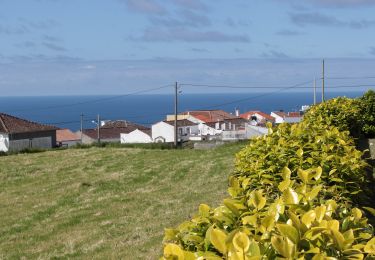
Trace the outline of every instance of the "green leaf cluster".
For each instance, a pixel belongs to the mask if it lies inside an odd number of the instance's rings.
[[[362,131],[366,137],[375,137],[375,91],[371,90],[366,93],[365,93],[363,97],[360,98],[360,105],[363,122]]]
[[[374,212],[372,208],[359,208],[361,200],[367,196],[362,191],[367,184],[365,169],[366,164],[361,158],[363,153],[355,149],[352,138],[346,128],[338,128],[319,115],[314,120],[308,119],[296,125],[283,124],[276,128],[270,130],[268,135],[251,140],[249,145],[236,155],[236,165],[234,173],[229,177],[229,196],[218,208],[211,208],[203,203],[199,208],[199,212],[192,219],[181,224],[175,229],[166,229],[165,234],[164,259],[280,259],[375,259],[375,241],[373,228],[364,214]],[[342,120],[350,120],[342,116]]]
[[[332,99],[311,108],[304,117],[304,121],[309,121],[314,122],[317,120],[323,120],[327,125],[336,126],[341,131],[349,131],[353,137],[366,137],[370,138],[375,136],[375,91],[369,90],[360,98],[356,99],[352,99],[344,97],[340,97]]]

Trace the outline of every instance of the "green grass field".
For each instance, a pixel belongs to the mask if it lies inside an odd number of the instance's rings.
[[[201,151],[197,150],[155,150],[120,148],[105,148],[73,149],[30,154],[22,154],[0,157],[0,259],[62,259],[72,258],[97,259],[159,259],[164,228],[173,227],[195,214],[200,203],[206,203],[216,206],[226,194],[227,178],[233,168],[234,156],[245,144],[232,144],[212,150]]]

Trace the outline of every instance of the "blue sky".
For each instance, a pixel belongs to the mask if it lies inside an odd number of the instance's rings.
[[[109,94],[125,93],[159,86],[178,81],[184,83],[248,86],[290,85],[320,77],[320,63],[322,58],[326,59],[327,76],[374,76],[375,48],[375,0],[171,0],[0,0],[0,95],[32,95]],[[372,84],[375,80],[366,79],[361,81],[332,82],[332,85],[347,84]],[[192,92],[204,90],[190,90]]]

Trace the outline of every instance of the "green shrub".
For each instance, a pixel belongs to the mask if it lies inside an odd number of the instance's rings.
[[[222,206],[211,210],[207,205],[200,205],[199,212],[191,221],[184,222],[176,229],[167,229],[165,235],[164,259],[247,259],[272,259],[276,258],[291,259],[325,259],[325,257],[356,259],[375,256],[375,240],[370,240],[373,236],[373,230],[360,209],[352,207],[350,197],[360,191],[359,185],[365,184],[362,173],[364,163],[360,160],[361,152],[355,150],[347,133],[343,133],[332,127],[322,128],[304,123],[292,126],[284,124],[268,135],[254,140],[237,155],[236,172],[230,179],[229,193],[231,197],[224,200]],[[319,155],[322,150],[325,155]],[[344,156],[346,151],[349,157]]]
[[[213,209],[203,203],[199,208],[199,213],[190,221],[183,222],[177,229],[167,229],[165,233],[163,259],[316,259],[375,259],[375,241],[373,228],[363,214],[373,215],[375,210],[369,207],[361,207],[371,189],[367,187],[366,172],[366,164],[361,158],[363,153],[355,149],[354,142],[349,133],[356,135],[360,130],[357,123],[360,109],[357,100],[343,99],[333,100],[313,108],[303,122],[295,125],[282,124],[278,128],[270,129],[268,135],[251,140],[249,145],[236,155],[236,169],[229,179],[229,190],[230,197],[224,200],[222,205]]]
[[[320,184],[323,188],[323,199],[333,199],[337,201],[350,202],[352,198],[356,202],[370,199],[367,194],[362,192],[367,185],[365,170],[367,164],[361,159],[362,153],[356,149],[348,132],[341,132],[335,127],[326,125],[318,121],[313,122],[307,121],[296,125],[282,124],[273,132],[265,136],[251,141],[249,145],[236,155],[236,168],[234,173],[230,178],[231,186],[228,191],[233,197],[240,196],[255,189],[264,189],[266,193],[275,196],[278,187],[283,180],[281,172],[284,167],[288,167],[291,171],[291,179],[309,173],[321,174]]]
[[[352,99],[344,97],[340,97],[331,99],[311,108],[304,116],[304,121],[308,121],[312,123],[322,120],[325,125],[333,126],[337,127],[341,131],[350,131],[350,134],[354,137],[359,137],[361,133],[362,127],[361,102],[357,99]]]
[[[304,121],[314,122],[317,120],[323,120],[328,125],[337,127],[341,131],[349,131],[353,137],[375,137],[375,91],[369,89],[361,98],[353,99],[342,97],[334,98],[311,108],[304,117]]]
[[[375,91],[371,90],[366,93],[360,99],[361,104],[360,104],[363,123],[362,130],[363,134],[367,137],[375,137]]]

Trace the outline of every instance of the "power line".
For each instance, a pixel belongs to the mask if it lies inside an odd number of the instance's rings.
[[[326,86],[326,88],[354,88],[369,87],[375,87],[375,83],[373,84],[363,84],[347,85],[342,85],[330,86]]]
[[[342,80],[347,79],[375,79],[375,76],[365,76],[361,77],[326,77],[326,79],[333,79],[337,80],[344,79]]]
[[[196,110],[202,110],[206,109],[219,107],[242,102],[251,100],[270,95],[281,92],[286,90],[296,88],[310,83],[313,81],[309,80],[311,81],[308,81],[296,84],[292,86],[282,88],[276,91],[265,93],[258,95],[246,98],[235,100],[228,102],[214,105],[201,108]]]
[[[216,85],[198,84],[193,84],[188,83],[184,84],[179,84],[182,86],[202,87],[213,88],[220,88],[239,89],[274,89],[289,88],[288,86],[284,87],[278,86],[262,86],[264,87],[256,86],[242,86],[224,85]],[[312,88],[310,87],[297,87],[300,88]]]
[[[169,87],[173,86],[169,84],[170,85],[165,85],[160,87],[152,88],[138,91],[126,94],[113,96],[111,97],[104,98],[93,100],[86,101],[68,104],[44,107],[32,109],[28,109],[14,110],[11,112],[15,112],[34,111],[46,110],[50,109],[67,107],[76,106],[93,103],[96,103],[105,101],[112,100],[129,96],[134,95],[150,92],[158,90]]]

